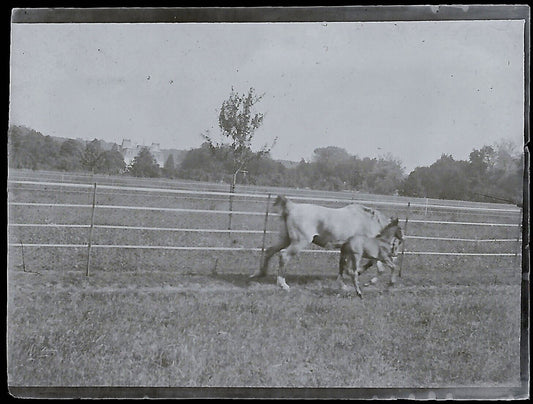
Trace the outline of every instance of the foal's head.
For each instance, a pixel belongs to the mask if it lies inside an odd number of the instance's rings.
[[[377,237],[383,239],[390,241],[395,237],[400,243],[403,242],[403,232],[399,224],[399,218],[392,218],[389,224],[385,226]]]

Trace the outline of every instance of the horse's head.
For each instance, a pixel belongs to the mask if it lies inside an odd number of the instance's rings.
[[[286,207],[288,200],[286,196],[282,195],[278,195],[276,198],[275,202],[273,204],[274,207],[278,207],[281,211],[282,216],[285,217],[287,216],[287,212]]]
[[[282,195],[278,195],[276,198],[274,204],[273,202],[273,206],[283,206],[285,205],[287,200],[286,196]]]

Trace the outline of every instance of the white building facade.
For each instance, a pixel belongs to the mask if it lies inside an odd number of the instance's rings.
[[[130,139],[123,139],[122,144],[120,150],[124,158],[126,165],[130,165],[134,159],[140,152],[143,147],[147,147],[159,166],[162,167],[164,166],[164,158],[163,153],[160,148],[160,143],[153,143],[149,146],[136,145],[134,146]]]

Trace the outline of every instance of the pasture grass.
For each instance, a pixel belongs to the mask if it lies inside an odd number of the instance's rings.
[[[275,287],[276,260],[272,261],[270,275],[259,281],[249,281],[247,275],[259,265],[259,252],[92,249],[91,277],[84,277],[87,248],[24,248],[25,262],[22,266],[21,246],[8,249],[8,385],[13,386],[187,386],[342,387],[398,387],[519,386],[520,280],[519,257],[445,256],[405,255],[401,282],[391,290],[384,287],[385,280],[363,290],[363,301],[352,292],[341,292],[335,282],[338,260],[337,254],[303,254],[289,264],[287,281],[292,288],[289,294]],[[409,219],[506,223],[517,224],[507,227],[448,225],[409,222],[408,235],[466,238],[515,238],[518,234],[518,215],[463,211],[411,209]],[[262,235],[175,233],[94,229],[94,244],[125,244],[244,247],[261,247]],[[189,228],[228,228],[227,215],[96,209],[95,224]],[[97,192],[98,204],[109,204],[227,210],[228,203],[222,198],[199,199],[146,193],[105,192]],[[90,208],[8,207],[9,223],[90,223]],[[88,229],[10,228],[9,243],[87,243]],[[407,251],[516,252],[515,243],[487,244],[407,239]],[[10,188],[9,201],[91,204],[92,193]],[[263,230],[264,216],[233,216],[232,228]],[[265,212],[266,200],[235,198],[234,210]],[[383,214],[405,217],[405,208],[382,208]],[[268,220],[268,230],[278,229],[278,220],[273,217]],[[484,206],[460,201],[445,201],[441,204]],[[364,284],[376,273],[370,269],[361,279]],[[400,200],[394,197],[364,196],[376,200]],[[267,246],[273,242],[276,235],[266,235]],[[116,180],[131,185],[134,179]],[[308,193],[319,196],[334,195],[316,192]]]
[[[332,277],[287,276],[292,290],[287,293],[274,286],[271,275],[260,281],[249,281],[245,275],[180,276],[166,272],[142,273],[96,273],[87,278],[76,271],[31,273],[10,270],[8,304],[8,384],[12,386],[187,386],[294,387],[426,387],[519,385],[519,287],[506,285],[454,286],[437,285],[428,287],[401,285],[389,290],[380,284],[363,289],[364,299],[360,299],[352,292],[341,292]]]

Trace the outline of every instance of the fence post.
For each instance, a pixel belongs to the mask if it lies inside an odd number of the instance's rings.
[[[271,196],[270,192],[268,195],[267,202],[265,217],[264,223],[263,234],[262,242],[261,255],[260,265],[262,265],[263,260],[264,256],[265,243],[266,239],[266,235],[268,219],[269,211],[269,207]]]
[[[399,276],[401,277],[402,270],[403,264],[404,255],[405,247],[405,236],[402,244],[402,248],[400,260]],[[407,227],[409,215],[410,206],[410,202],[408,202],[406,216],[405,224],[404,229],[404,236],[406,235],[407,231]]]
[[[232,212],[233,198],[233,194],[235,191],[235,185],[233,182],[230,186],[229,205],[229,219],[228,230],[231,230],[232,222]],[[229,234],[230,237],[231,235],[231,233],[227,233]]]
[[[94,186],[92,204],[91,220],[89,234],[88,246],[87,261],[86,276],[89,276],[90,266],[91,251],[92,241],[92,236],[94,225],[94,215],[95,209],[96,193],[96,189],[97,185],[95,181]]]
[[[23,271],[26,272],[25,259],[24,252],[24,248],[22,240],[18,240],[20,241],[21,248],[22,262]]]
[[[515,252],[514,262],[516,264],[518,256],[518,252],[521,251],[521,247],[522,245],[520,241],[520,238],[522,234],[522,222],[523,208],[520,208],[520,216],[518,226],[517,245]]]

